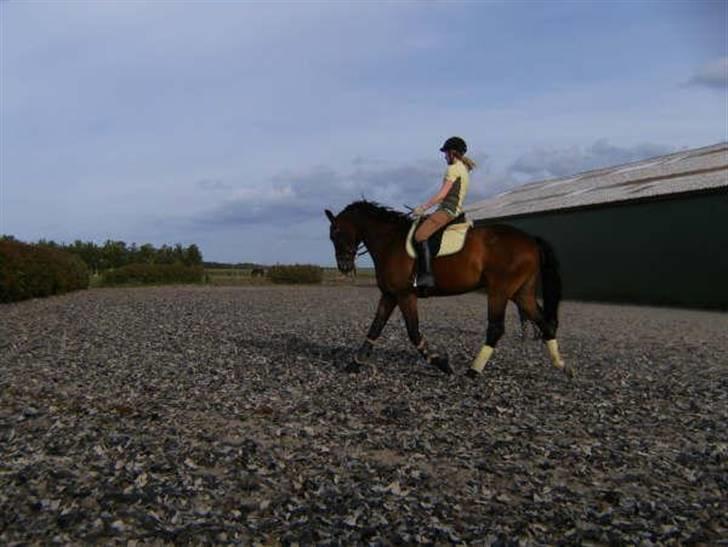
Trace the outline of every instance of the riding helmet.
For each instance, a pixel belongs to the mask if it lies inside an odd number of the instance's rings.
[[[454,136],[447,139],[444,143],[440,150],[442,152],[453,150],[461,154],[465,154],[467,151],[467,147],[466,143],[461,137]]]

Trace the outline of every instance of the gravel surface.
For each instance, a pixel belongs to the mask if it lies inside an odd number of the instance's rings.
[[[91,543],[394,544],[398,543],[527,544],[728,544],[728,314],[566,302],[562,307],[561,350],[578,371],[574,380],[553,368],[541,343],[521,340],[515,310],[509,308],[508,329],[483,377],[475,381],[463,376],[484,338],[485,296],[478,294],[420,301],[422,329],[432,344],[449,352],[456,375],[447,377],[422,362],[409,344],[398,311],[385,329],[371,365],[358,375],[343,372],[366,332],[378,299],[377,289],[349,287],[253,287],[231,288],[174,287],[94,290],[0,307],[0,543]]]

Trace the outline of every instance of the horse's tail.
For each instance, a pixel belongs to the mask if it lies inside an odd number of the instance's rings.
[[[544,318],[548,324],[552,327],[555,335],[558,324],[558,309],[560,301],[562,297],[562,283],[559,263],[553,248],[548,242],[541,238],[535,236],[535,240],[539,247],[541,256],[541,281],[544,309]]]

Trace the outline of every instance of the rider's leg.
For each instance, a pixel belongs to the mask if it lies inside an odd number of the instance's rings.
[[[416,286],[422,288],[434,288],[434,278],[431,267],[431,254],[427,240],[422,241],[415,241],[417,267]]]
[[[432,258],[430,254],[427,239],[438,230],[442,228],[451,221],[453,217],[444,211],[437,211],[424,220],[417,229],[414,236],[415,246],[417,253],[417,264],[418,268],[417,277],[417,286],[424,288],[434,288],[435,284],[431,266],[431,262]]]

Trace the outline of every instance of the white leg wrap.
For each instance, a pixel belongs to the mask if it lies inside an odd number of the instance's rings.
[[[546,343],[552,362],[555,367],[560,369],[564,368],[565,364],[561,357],[559,352],[557,340],[555,338],[550,340],[546,341]]]
[[[474,360],[470,368],[478,373],[482,373],[483,370],[491,356],[494,350],[494,348],[485,344],[481,349],[479,353]]]

